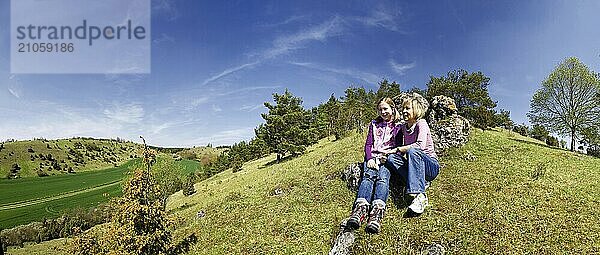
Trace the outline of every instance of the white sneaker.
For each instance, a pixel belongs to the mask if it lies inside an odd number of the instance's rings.
[[[411,211],[417,214],[421,214],[424,212],[425,208],[428,204],[428,199],[425,193],[419,193],[413,200],[409,208]]]

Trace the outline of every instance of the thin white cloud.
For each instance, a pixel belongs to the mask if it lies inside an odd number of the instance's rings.
[[[254,61],[256,62],[247,63],[236,67],[230,68],[225,70],[219,74],[211,77],[205,80],[202,84],[203,86],[209,83],[217,80],[228,75],[246,68],[251,67],[259,63],[259,61]]]
[[[207,137],[203,137],[192,140],[184,146],[204,145],[210,143],[214,145],[231,145],[235,143],[239,142],[243,140],[248,140],[254,136],[254,127],[246,127],[242,128],[221,131],[213,135]]]
[[[259,26],[267,28],[279,27],[280,26],[286,25],[297,22],[307,20],[311,17],[308,15],[295,15],[285,19],[285,20],[280,22],[276,22],[260,24]]]
[[[13,95],[15,97],[19,99],[20,99],[20,96],[18,92],[13,89],[9,87],[8,89],[9,93]]]
[[[152,42],[156,45],[159,45],[165,43],[175,43],[175,38],[164,33],[161,33],[159,37],[155,38]]]
[[[264,104],[257,104],[255,105],[244,105],[238,109],[241,111],[244,111],[251,112],[264,107]]]
[[[103,114],[108,118],[115,121],[123,123],[133,124],[140,123],[144,116],[144,111],[143,107],[139,104],[135,103],[123,104],[116,103],[103,110]]]
[[[173,126],[173,123],[169,122],[168,122],[157,125],[151,125],[149,129],[152,134],[157,135],[155,134],[160,134],[162,130],[168,129],[169,128]]]
[[[220,93],[216,93],[215,96],[225,96],[233,94],[258,90],[263,90],[272,89],[270,90],[281,88],[281,86],[255,86],[253,87],[246,87],[234,90],[232,90]]]
[[[400,75],[404,75],[406,71],[415,67],[416,66],[416,62],[409,63],[407,64],[400,64],[396,62],[392,59],[391,58],[388,62],[391,67],[396,73]]]
[[[297,49],[304,48],[307,43],[314,41],[324,41],[329,38],[341,34],[342,30],[343,21],[340,17],[336,16],[325,22],[315,26],[304,29],[294,34],[279,37],[274,40],[273,47],[262,53],[262,57],[267,58],[273,58],[290,52]]]
[[[354,17],[353,19],[367,26],[372,27],[377,27],[396,32],[407,33],[401,29],[400,20],[402,13],[400,10],[380,5],[371,12],[369,16],[361,17]]]
[[[20,99],[22,94],[21,91],[22,86],[19,78],[15,75],[10,75],[8,79],[8,84],[7,89],[11,95],[12,95],[18,99]]]
[[[192,100],[191,102],[191,106],[196,107],[201,105],[207,102],[210,98],[209,96],[202,96],[204,97],[199,97]]]
[[[217,105],[213,104],[212,107],[213,112],[221,112],[222,110],[222,108]]]
[[[239,71],[259,64],[268,59],[275,58],[282,55],[288,54],[295,50],[303,48],[309,43],[315,41],[324,41],[333,36],[339,35],[341,34],[343,21],[340,17],[336,16],[331,19],[318,25],[312,26],[301,30],[296,33],[287,35],[280,36],[274,39],[271,47],[257,54],[250,54],[258,60],[253,62],[247,63],[226,69],[220,73],[205,80],[202,84],[203,86],[220,79],[226,76]]]
[[[344,75],[352,77],[358,79],[362,80],[370,84],[374,85],[379,83],[383,77],[375,74],[357,70],[348,68],[337,68],[327,67],[313,63],[301,62],[287,62],[293,65],[301,66],[307,68],[313,69],[326,72],[330,72]]]

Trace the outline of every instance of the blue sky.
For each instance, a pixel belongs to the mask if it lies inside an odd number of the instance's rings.
[[[431,75],[440,76],[452,70],[462,68],[471,72],[480,71],[491,78],[490,94],[500,107],[510,111],[516,123],[526,122],[531,96],[557,64],[569,56],[576,56],[593,70],[598,71],[600,62],[600,18],[597,14],[600,5],[598,1],[414,1],[170,1],[152,1],[151,54],[151,74],[106,75],[96,74],[10,74],[10,5],[8,0],[0,0],[0,139],[62,138],[75,136],[120,137],[135,141],[143,134],[149,143],[162,146],[182,146],[230,144],[251,138],[255,127],[262,122],[263,102],[272,100],[272,92],[282,93],[286,88],[303,99],[305,108],[312,107],[324,101],[333,93],[339,97],[350,84],[376,90],[379,81],[383,78],[400,83],[403,89],[414,87],[424,88]]]

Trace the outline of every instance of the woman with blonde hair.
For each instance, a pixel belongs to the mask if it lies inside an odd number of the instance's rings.
[[[439,173],[440,168],[429,126],[424,117],[427,111],[428,105],[427,101],[419,94],[414,93],[402,99],[402,109],[403,117],[406,122],[400,129],[403,136],[403,145],[385,152],[391,155],[388,159],[390,168],[398,173],[403,179],[406,186],[406,193],[413,198],[408,210],[415,214],[420,215],[428,204],[428,199],[425,193],[426,188],[430,182],[434,180]],[[398,153],[407,157],[397,157]]]
[[[368,216],[368,223],[365,230],[370,233],[379,233],[389,192],[390,167],[387,163],[387,152],[402,144],[402,140],[400,130],[400,115],[392,99],[386,97],[380,100],[377,105],[378,117],[370,123],[368,132],[364,148],[365,156],[365,161],[363,169],[363,175],[351,215],[347,222],[347,226],[352,229],[358,229]]]

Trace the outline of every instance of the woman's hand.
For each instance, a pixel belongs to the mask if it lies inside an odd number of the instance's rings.
[[[407,145],[399,147],[396,148],[398,152],[402,153],[406,153],[411,147],[410,145]]]
[[[387,155],[394,154],[398,152],[398,148],[394,148],[392,149],[391,149],[383,151],[383,154],[387,156]]]
[[[372,158],[368,160],[367,163],[367,167],[369,168],[378,169],[378,164],[377,166],[376,159],[374,158]]]

